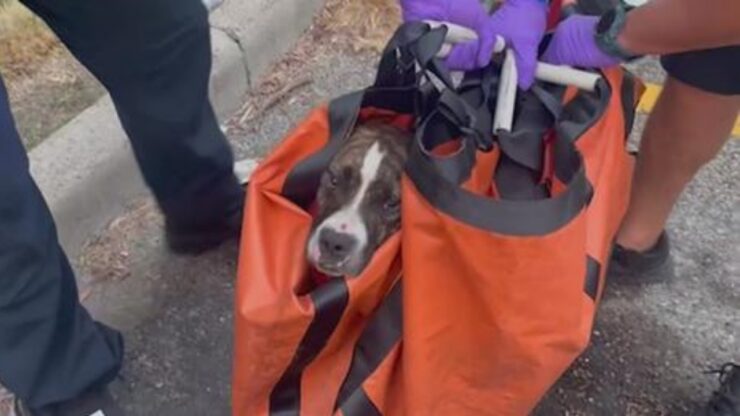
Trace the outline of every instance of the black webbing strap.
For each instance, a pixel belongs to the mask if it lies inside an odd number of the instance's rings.
[[[306,367],[311,363],[324,347],[338,324],[348,304],[349,298],[349,291],[345,281],[341,279],[332,279],[312,292],[310,296],[315,309],[313,318],[297,349],[292,361],[270,393],[269,402],[269,412],[271,416],[277,416],[298,415],[301,407],[301,378]]]
[[[373,316],[364,329],[355,347],[350,367],[340,389],[335,405],[335,409],[341,408],[347,416],[363,415],[368,413],[359,410],[367,408],[364,400],[358,400],[365,396],[362,385],[380,366],[383,361],[387,358],[395,346],[401,341],[402,333],[402,284],[399,279],[394,285],[390,292],[375,312]]]
[[[591,198],[591,188],[586,178],[582,158],[572,142],[556,136],[553,158],[558,179],[566,185],[566,190],[552,198],[521,201],[489,198],[472,193],[460,187],[461,181],[470,176],[478,146],[476,135],[472,133],[470,118],[450,109],[460,108],[448,103],[427,118],[417,130],[407,166],[407,175],[427,201],[441,211],[475,227],[504,234],[521,235],[541,235],[555,230],[568,222],[582,211]],[[443,125],[445,132],[452,132],[448,139],[462,137],[462,142],[457,153],[451,156],[436,156],[432,150],[443,141],[435,131]],[[542,144],[538,135],[540,150]],[[545,113],[552,114],[544,108]]]

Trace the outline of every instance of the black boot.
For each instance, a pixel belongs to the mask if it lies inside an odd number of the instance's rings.
[[[172,252],[183,255],[198,255],[218,247],[225,242],[239,239],[241,232],[245,199],[246,182],[240,184],[240,192],[233,196],[216,198],[223,203],[215,205],[223,208],[221,215],[206,220],[190,221],[175,221],[168,215],[165,220],[166,243]],[[188,212],[188,207],[181,207],[178,211]]]
[[[608,274],[610,284],[645,284],[663,282],[671,279],[674,275],[673,266],[670,255],[670,244],[667,234],[663,232],[653,247],[645,251],[637,251],[625,248],[617,244],[612,251],[609,265]]]
[[[240,210],[216,223],[207,224],[192,226],[178,226],[167,220],[165,224],[166,241],[171,251],[177,254],[190,255],[197,255],[218,247],[225,242],[229,241],[236,240],[240,237],[242,221],[242,211]]]

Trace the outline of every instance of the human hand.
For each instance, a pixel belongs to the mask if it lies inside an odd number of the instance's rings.
[[[477,22],[477,26],[472,28],[478,33],[478,40],[458,45],[451,52],[448,58],[449,64],[457,69],[467,70],[487,65],[490,61],[498,37],[503,38],[508,46],[515,52],[519,86],[523,89],[528,89],[534,81],[537,62],[538,48],[546,29],[547,21],[547,9],[546,2],[539,0],[506,0],[493,15]]]
[[[594,16],[575,15],[563,21],[556,29],[549,45],[542,57],[543,61],[553,64],[574,66],[603,68],[618,65],[622,60],[604,52],[599,48],[596,42],[596,28],[599,18]]]
[[[400,3],[402,8],[404,21],[414,21],[433,20],[443,22],[447,22],[466,27],[475,31],[480,40],[484,32],[480,29],[484,28],[489,17],[479,0],[401,0]],[[455,70],[468,70],[487,65],[490,60],[495,42],[495,38],[491,35],[483,42],[490,51],[486,54],[480,54],[482,59],[478,60],[478,42],[474,45],[460,45],[454,48],[451,54],[447,57],[446,61],[449,68]],[[470,53],[471,48],[476,50]]]

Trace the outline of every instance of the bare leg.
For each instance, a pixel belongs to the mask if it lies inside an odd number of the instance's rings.
[[[626,248],[639,251],[648,250],[657,242],[676,200],[701,167],[713,158],[727,140],[740,110],[740,96],[727,96],[706,92],[683,83],[673,78],[669,78],[644,131],[634,179],[630,205],[617,238],[617,243]]]

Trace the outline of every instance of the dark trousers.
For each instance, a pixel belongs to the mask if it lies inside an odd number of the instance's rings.
[[[105,86],[113,99],[121,122],[130,139],[141,169],[169,223],[185,227],[201,225],[216,221],[240,209],[244,194],[232,173],[233,157],[208,100],[208,82],[211,64],[209,29],[206,10],[199,0],[24,0],[25,4],[47,22],[69,49]],[[51,215],[29,172],[27,158],[10,114],[5,87],[0,85],[0,382],[34,408],[69,399],[86,390],[109,382],[119,371],[123,353],[121,334],[94,321],[79,303],[73,272],[59,244]]]

